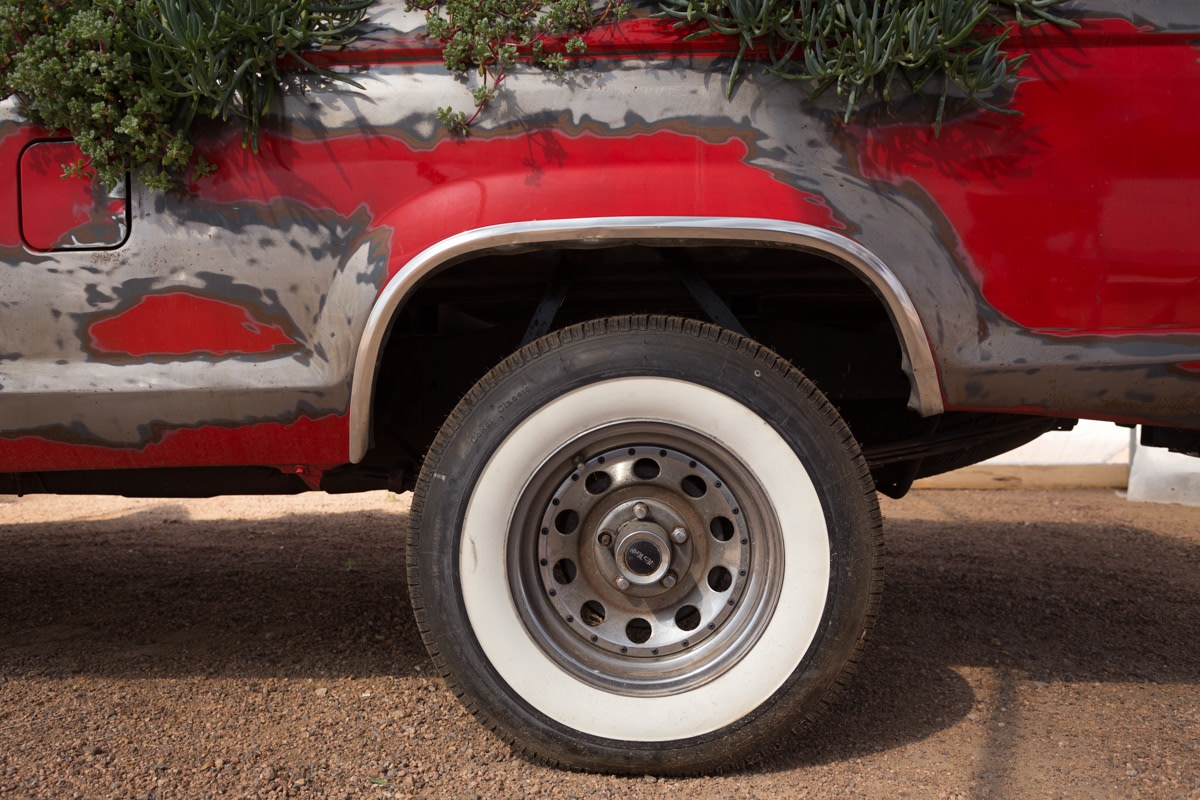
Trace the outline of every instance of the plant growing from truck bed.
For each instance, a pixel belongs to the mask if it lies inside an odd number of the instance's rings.
[[[566,55],[581,55],[587,48],[579,35],[608,18],[624,16],[625,7],[620,0],[612,0],[597,14],[588,0],[411,0],[408,7],[426,11],[427,35],[444,42],[443,59],[447,67],[456,73],[475,68],[480,76],[480,85],[472,91],[474,110],[471,116],[446,106],[438,109],[438,119],[453,131],[464,135],[487,104],[494,98],[509,69],[523,54],[542,66],[561,71],[567,64]],[[561,49],[546,51],[547,41],[561,43]]]
[[[1007,12],[1022,27],[1046,21],[1065,26],[1075,25],[1050,10],[1066,0],[659,0],[665,14],[685,25],[698,22],[703,26],[693,37],[719,33],[738,37],[739,47],[726,89],[731,94],[747,51],[765,49],[771,72],[784,78],[815,83],[814,97],[832,88],[844,99],[847,121],[860,99],[874,96],[890,102],[894,86],[902,82],[918,93],[931,79],[941,79],[936,122],[940,126],[950,88],[956,86],[971,103],[1000,113],[1015,113],[990,104],[986,97],[1009,81],[1026,56],[1010,57],[1002,49],[1008,32],[1001,12]]]
[[[1002,49],[1007,36],[1006,15],[1023,27],[1046,21],[1065,26],[1075,25],[1052,11],[1066,0],[659,0],[662,16],[675,19],[680,27],[696,28],[689,38],[721,34],[737,38],[739,47],[727,84],[727,93],[732,93],[747,53],[765,54],[769,71],[788,79],[813,83],[815,96],[833,88],[845,101],[846,118],[868,96],[889,101],[897,84],[906,84],[916,93],[932,81],[940,84],[935,123],[940,126],[952,86],[978,106],[1010,114],[987,101],[990,94],[1010,81],[1025,57],[1011,57]],[[506,71],[522,53],[544,61],[544,39],[569,33],[568,53],[582,53],[585,44],[578,35],[596,24],[583,0],[413,0],[410,6],[426,10],[428,34],[445,42],[445,65],[459,73],[475,67],[481,75],[481,86],[474,91],[475,113],[469,118],[463,113],[440,108],[439,117],[454,130],[464,133],[496,91]],[[553,66],[563,67],[561,54]]]
[[[190,171],[201,174],[211,169],[195,152],[189,134],[198,119],[234,119],[242,125],[244,145],[257,149],[259,124],[269,107],[284,66],[302,68],[332,80],[354,82],[314,64],[303,55],[312,48],[344,46],[372,0],[0,0],[0,93],[18,95],[30,120],[48,127],[69,129],[86,157],[73,171],[91,173],[105,183],[116,183],[127,169],[136,169],[145,185],[166,190]],[[1047,20],[1064,26],[1074,24],[1052,13],[1064,0],[658,0],[663,15],[692,30],[689,37],[723,34],[737,38],[738,48],[726,90],[732,92],[748,53],[766,60],[768,70],[785,78],[812,83],[816,95],[832,88],[845,99],[846,117],[868,96],[889,100],[898,85],[939,87],[938,125],[952,88],[979,106],[999,111],[987,98],[1011,79],[1024,57],[1010,57],[1003,49],[1007,16],[1026,26]],[[598,9],[585,0],[410,0],[410,6],[426,11],[428,35],[444,42],[444,62],[455,72],[477,69],[482,79],[473,92],[473,114],[440,107],[438,118],[456,132],[465,133],[496,94],[510,67],[521,57],[559,71],[586,47],[581,33],[626,11],[623,0],[606,0]]]
[[[136,169],[146,186],[168,189],[190,169],[203,173],[212,168],[196,156],[188,135],[198,118],[235,119],[242,125],[244,144],[257,149],[260,118],[266,113],[283,64],[297,66],[335,80],[349,80],[320,68],[303,58],[307,49],[345,44],[372,0],[47,0],[0,0],[0,93],[19,96],[26,116],[39,125],[70,130],[86,159],[72,168],[112,185],[129,169]]]

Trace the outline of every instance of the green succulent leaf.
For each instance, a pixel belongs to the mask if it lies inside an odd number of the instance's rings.
[[[767,53],[769,71],[784,78],[809,83],[815,97],[831,89],[844,99],[844,115],[847,120],[861,102],[870,97],[890,101],[895,87],[901,83],[918,92],[933,79],[939,87],[935,125],[941,126],[949,93],[956,90],[978,106],[998,111],[986,98],[1011,80],[1025,57],[1012,58],[1002,49],[1009,33],[1001,13],[1006,12],[1022,27],[1046,21],[1066,28],[1076,24],[1052,12],[1067,0],[659,0],[664,17],[675,19],[679,26],[702,26],[693,35],[715,32],[738,37],[742,42],[731,72],[728,91],[732,91],[751,48]]]
[[[189,135],[197,118],[233,120],[241,125],[245,144],[256,149],[261,125],[282,80],[282,64],[302,68],[331,80],[354,81],[311,64],[303,54],[311,49],[347,45],[371,0],[13,0],[0,0],[0,96],[16,95],[26,116],[38,125],[71,131],[86,158],[86,169],[106,183],[117,183],[129,169],[137,171],[144,184],[161,189],[173,188],[190,175],[193,179],[215,169],[196,157]],[[79,164],[67,169],[78,173]]]

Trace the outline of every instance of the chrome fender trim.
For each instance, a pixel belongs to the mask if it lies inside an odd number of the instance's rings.
[[[518,251],[552,243],[563,243],[575,247],[609,247],[627,244],[770,244],[820,254],[845,265],[865,281],[883,302],[900,337],[904,359],[902,367],[910,379],[911,391],[908,406],[927,417],[943,412],[942,396],[932,353],[917,310],[900,282],[884,262],[853,240],[817,226],[774,219],[726,217],[605,217],[520,222],[489,226],[459,233],[425,249],[404,265],[382,291],[371,312],[357,350],[351,387],[349,461],[360,462],[369,447],[371,428],[371,406],[380,357],[395,314],[423,280],[468,257],[504,251]]]

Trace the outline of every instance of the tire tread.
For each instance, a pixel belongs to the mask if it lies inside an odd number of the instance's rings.
[[[830,401],[795,366],[766,347],[742,335],[706,322],[673,316],[631,314],[588,321],[555,330],[508,356],[479,380],[450,413],[426,455],[414,492],[406,548],[406,569],[411,602],[417,626],[435,668],[459,701],[485,728],[506,742],[515,754],[553,767],[584,771],[598,771],[569,764],[532,749],[510,733],[476,703],[469,692],[460,685],[440,651],[426,609],[417,564],[421,525],[426,512],[425,501],[434,471],[452,439],[473,407],[483,402],[506,376],[537,359],[548,358],[570,344],[613,333],[649,333],[691,336],[744,355],[788,381],[796,391],[816,408],[822,419],[850,457],[852,472],[840,478],[857,486],[866,507],[872,540],[871,572],[861,632],[841,670],[829,682],[824,694],[790,731],[791,736],[759,737],[756,748],[746,748],[751,754],[732,761],[723,760],[697,764],[695,758],[676,765],[665,764],[654,770],[657,774],[679,776],[714,774],[745,769],[785,753],[829,708],[851,682],[880,609],[883,580],[883,543],[882,518],[873,482],[857,441]]]

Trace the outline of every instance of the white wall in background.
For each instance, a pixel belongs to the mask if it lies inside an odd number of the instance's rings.
[[[1072,431],[1056,431],[1045,434],[1034,441],[1014,450],[983,462],[985,464],[1003,466],[1028,465],[1072,465],[1121,464],[1129,462],[1130,430],[1111,423],[1088,420],[1081,420]]]
[[[1143,502],[1176,503],[1193,506],[1200,506],[1200,458],[1170,452],[1161,448],[1142,447],[1135,442],[1133,446],[1127,495],[1129,500]]]

